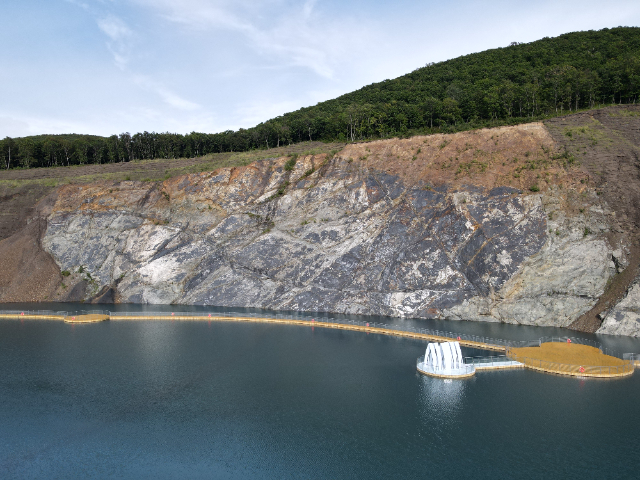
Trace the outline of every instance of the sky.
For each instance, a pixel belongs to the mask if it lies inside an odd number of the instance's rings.
[[[187,133],[194,131],[211,133],[250,127],[270,118],[344,94],[372,83],[400,76],[427,64],[489,49],[508,46],[511,42],[528,42],[573,31],[640,25],[640,2],[636,0],[538,0],[531,2],[493,0],[489,1],[333,0],[1,0],[0,5],[0,138],[41,134],[80,133],[103,135],[149,131]]]

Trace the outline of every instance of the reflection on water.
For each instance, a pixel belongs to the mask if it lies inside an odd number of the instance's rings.
[[[135,330],[135,347],[140,360],[142,364],[149,372],[153,372],[163,367],[175,357],[178,340],[175,334],[175,329],[170,328],[163,322],[156,322],[147,324],[134,324]]]
[[[469,383],[474,381],[474,378],[456,380],[435,378],[420,374],[419,373],[420,391],[421,416],[431,422],[435,421],[444,425],[448,425],[455,421],[459,413],[464,406],[465,396]]]

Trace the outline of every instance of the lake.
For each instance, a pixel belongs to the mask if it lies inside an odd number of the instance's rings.
[[[479,372],[470,380],[448,381],[422,376],[416,372],[416,358],[424,354],[425,342],[354,332],[292,326],[205,322],[129,321],[74,325],[59,322],[0,320],[0,478],[475,478],[636,478],[638,470],[640,374],[614,380],[569,378],[528,371]],[[598,340],[619,351],[640,352],[640,340],[578,334],[561,329],[464,322],[424,321],[357,317],[503,338],[531,339],[547,335],[571,335]],[[98,307],[114,311],[149,310],[203,311],[203,307],[163,307],[110,305]],[[81,305],[40,304],[36,307],[69,310],[88,308]],[[3,309],[30,308],[34,305],[4,305]]]

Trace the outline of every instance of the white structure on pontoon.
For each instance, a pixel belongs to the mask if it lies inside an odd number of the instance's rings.
[[[424,358],[418,359],[417,366],[418,371],[427,375],[446,378],[465,377],[474,375],[476,367],[472,364],[465,364],[460,347],[459,342],[455,342],[429,343],[426,350]]]

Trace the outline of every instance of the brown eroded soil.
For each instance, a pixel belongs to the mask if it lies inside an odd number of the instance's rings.
[[[445,185],[455,190],[466,185],[483,187],[488,190],[495,187],[508,186],[523,190],[544,191],[548,186],[561,184],[566,187],[572,187],[582,190],[588,185],[586,173],[569,165],[562,159],[556,158],[559,152],[555,142],[541,122],[522,125],[456,133],[414,137],[407,139],[393,139],[347,145],[338,155],[345,159],[362,162],[367,167],[401,177],[408,184],[424,182],[433,187]]]
[[[0,270],[0,302],[36,302],[48,300],[53,295],[61,281],[61,277],[59,269],[50,255],[41,248],[40,243],[41,236],[46,226],[46,219],[34,219],[31,223],[14,235],[0,242],[0,258],[2,262]]]
[[[524,357],[530,359],[560,364],[590,366],[618,366],[626,364],[623,360],[601,353],[599,349],[595,347],[573,343],[551,342],[547,342],[538,347],[513,348],[511,351],[520,358]]]
[[[26,225],[28,219],[34,215],[35,211],[35,207],[38,202],[52,191],[55,187],[33,182],[22,182],[13,186],[3,185],[0,182],[0,240],[9,237]]]

